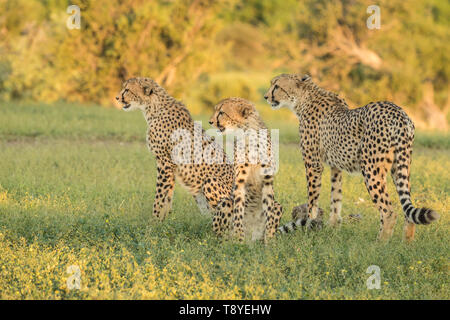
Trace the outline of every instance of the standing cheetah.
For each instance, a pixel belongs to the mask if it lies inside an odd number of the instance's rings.
[[[149,78],[134,78],[126,81],[116,100],[121,103],[125,111],[140,109],[143,113],[148,125],[147,138],[147,143],[150,150],[155,155],[157,164],[157,176],[155,200],[153,206],[153,215],[163,221],[171,209],[172,196],[176,179],[194,196],[202,213],[213,210],[222,198],[227,197],[231,191],[233,175],[233,167],[229,162],[222,148],[200,129],[200,139],[196,140],[194,132],[195,128],[194,123],[189,112],[183,104],[168,94],[165,89]],[[174,159],[176,148],[181,143],[174,138],[174,133],[185,133],[184,137],[188,139],[186,145],[190,151],[187,155],[192,161],[181,162]],[[219,161],[211,164],[203,159],[203,150],[211,150],[218,153]]]
[[[230,133],[237,135],[234,147],[234,181],[232,194],[218,205],[213,221],[213,228],[220,237],[233,223],[233,233],[236,238],[241,241],[245,238],[256,240],[264,239],[265,241],[274,236],[279,224],[282,213],[282,206],[274,200],[273,179],[275,165],[273,160],[270,139],[268,131],[253,104],[243,98],[229,98],[222,101],[215,106],[215,111],[209,122],[223,132]]]
[[[404,111],[392,102],[372,102],[363,107],[351,110],[343,99],[339,98],[336,94],[319,87],[307,75],[283,74],[272,79],[271,85],[264,97],[274,110],[286,106],[295,113],[299,121],[300,144],[305,164],[308,190],[308,199],[309,219],[316,219],[318,212],[317,204],[321,185],[321,176],[324,163],[331,167],[331,210],[329,225],[335,225],[341,221],[342,183],[342,170],[349,172],[362,172],[367,189],[381,216],[381,226],[378,238],[382,240],[391,238],[397,215],[392,208],[387,189],[387,174],[391,172],[405,216],[404,236],[407,241],[414,240],[415,224],[428,224],[440,217],[434,210],[423,208],[415,208],[412,204],[410,194],[410,169],[414,127],[413,123]]]

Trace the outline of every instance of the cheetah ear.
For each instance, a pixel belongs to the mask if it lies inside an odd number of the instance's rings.
[[[296,81],[297,79],[296,83],[298,88],[299,88],[301,84],[310,80],[311,80],[311,77],[310,76],[306,74],[302,75],[300,75],[300,74],[296,76]]]
[[[144,95],[149,96],[153,93],[153,88],[148,87],[144,87],[143,89],[144,93]]]
[[[303,81],[303,82],[311,80],[311,79],[310,75],[306,74],[301,77],[301,81]]]
[[[249,115],[251,111],[251,110],[250,106],[242,104],[240,108],[240,110],[242,117],[246,119],[246,117],[247,119]]]

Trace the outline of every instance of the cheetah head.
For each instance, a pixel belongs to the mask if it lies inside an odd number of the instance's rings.
[[[301,97],[304,93],[304,87],[311,79],[309,75],[289,74],[282,74],[277,76],[271,80],[271,85],[267,92],[265,93],[264,97],[269,104],[271,105],[273,110],[277,110],[283,107],[287,107],[293,109],[299,97]]]
[[[214,126],[222,132],[230,133],[237,129],[243,129],[248,122],[250,117],[257,112],[255,106],[250,102],[242,98],[228,98],[221,101],[216,105],[214,109],[214,113],[211,117],[209,121],[210,125]]]
[[[160,97],[164,90],[163,88],[158,85],[155,81],[149,78],[131,78],[123,83],[122,89],[119,94],[116,98],[116,101],[121,104],[123,110],[128,111],[139,109],[143,111],[147,106],[156,105],[160,102]]]

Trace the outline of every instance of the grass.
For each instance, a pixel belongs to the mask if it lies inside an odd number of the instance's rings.
[[[145,146],[145,122],[141,114],[101,108],[63,105],[54,106],[10,104],[1,106],[0,132],[0,299],[302,299],[449,299],[449,237],[450,184],[448,170],[450,163],[449,135],[418,132],[413,156],[412,173],[412,194],[414,205],[431,207],[441,213],[441,220],[435,224],[417,227],[415,243],[405,244],[401,239],[403,220],[398,199],[390,180],[389,189],[399,219],[392,240],[386,244],[375,241],[379,225],[378,214],[370,201],[360,176],[344,175],[343,214],[360,213],[364,218],[355,224],[345,220],[339,230],[326,228],[317,232],[305,233],[300,231],[277,239],[267,246],[258,243],[240,244],[216,239],[211,229],[211,219],[200,214],[193,200],[180,186],[176,187],[172,214],[162,224],[153,220],[151,213],[155,184],[155,160]],[[301,155],[296,144],[297,125],[290,119],[271,122],[271,127],[280,129],[280,169],[276,178],[275,193],[285,210],[283,222],[288,222],[292,208],[306,201],[306,186]],[[381,289],[367,290],[366,281],[370,275],[365,272],[372,264],[381,268]],[[81,290],[69,290],[67,267],[77,265],[81,271]],[[320,205],[328,213],[330,191],[329,169],[325,169]]]

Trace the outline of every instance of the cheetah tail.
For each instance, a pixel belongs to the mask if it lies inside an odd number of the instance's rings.
[[[399,165],[396,174],[393,175],[394,181],[403,211],[407,220],[412,223],[419,224],[429,224],[434,221],[439,219],[439,214],[432,210],[427,208],[415,208],[411,202],[409,177],[409,173],[406,169],[408,165],[403,164]]]
[[[398,166],[398,170],[393,176],[397,191],[403,211],[407,220],[412,223],[419,224],[429,224],[434,221],[439,219],[439,214],[432,210],[427,208],[415,208],[411,201],[409,179],[409,173],[406,169],[407,165],[402,164]]]
[[[279,227],[277,231],[277,233],[282,234],[290,233],[306,225],[307,220],[302,218],[300,218],[295,221],[293,221],[289,222],[284,225]]]
[[[431,209],[427,208],[414,208],[411,202],[405,202],[402,207],[407,219],[411,222],[417,224],[429,224],[434,221],[439,219],[439,214]]]
[[[298,218],[297,220],[293,221],[290,222],[278,228],[277,233],[282,234],[290,233],[298,229],[303,227],[308,229],[309,230],[320,230],[322,227],[322,221],[320,220],[311,220],[309,226],[308,223],[308,219],[306,218]]]
[[[429,224],[434,221],[439,219],[439,214],[432,210],[427,208],[415,208],[411,202],[410,172],[412,148],[412,144],[414,139],[414,127],[412,123],[410,124],[405,124],[405,131],[403,136],[399,136],[399,145],[395,151],[395,160],[391,170],[393,178],[402,207],[404,213],[407,220],[412,223],[419,224]]]

